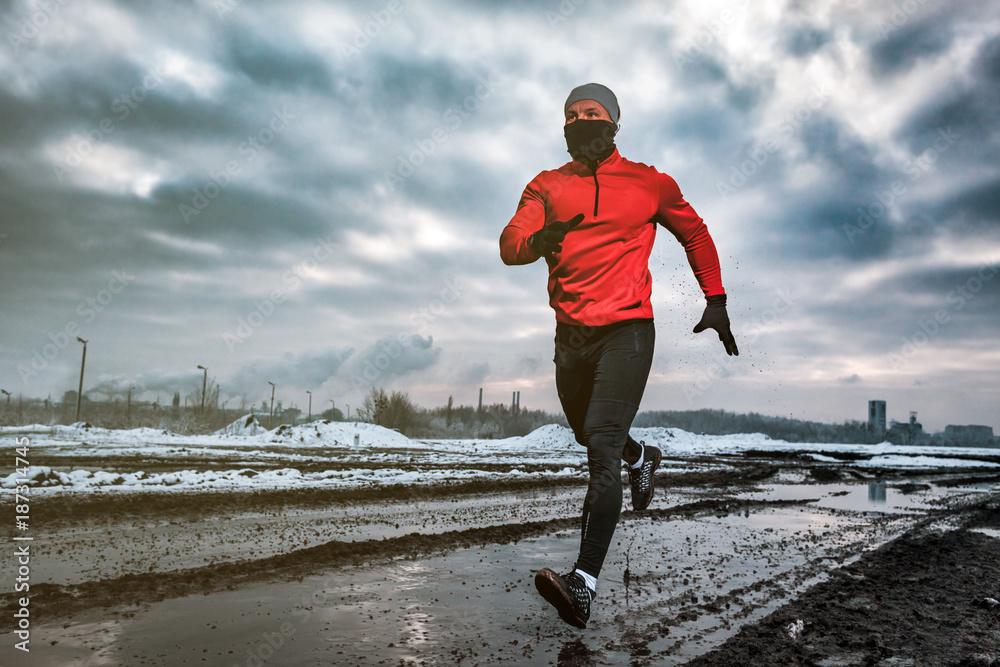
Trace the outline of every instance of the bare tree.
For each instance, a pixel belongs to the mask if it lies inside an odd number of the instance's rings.
[[[388,428],[397,430],[405,434],[411,434],[420,424],[420,412],[410,399],[406,393],[397,391],[387,394],[383,388],[373,388],[365,398],[359,414],[362,420]]]

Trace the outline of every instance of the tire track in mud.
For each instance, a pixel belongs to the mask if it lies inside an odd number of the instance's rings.
[[[194,594],[207,594],[259,583],[295,580],[330,569],[371,564],[443,554],[458,549],[509,543],[579,528],[579,517],[572,517],[427,534],[416,533],[398,537],[357,542],[335,541],[266,558],[214,564],[178,571],[134,574],[71,585],[39,584],[32,586],[32,617],[35,622],[43,622],[100,607],[136,606]],[[695,517],[712,514],[719,516],[756,509],[783,507],[805,504],[814,500],[741,500],[727,498],[718,500],[703,500],[667,508],[622,512],[622,521],[637,519],[664,521],[679,517]],[[18,606],[17,594],[5,593],[0,596],[0,613],[6,621],[0,624],[0,631],[10,631],[14,626],[8,621]]]
[[[140,490],[133,492],[90,492],[85,495],[62,493],[48,497],[36,495],[32,505],[33,520],[48,530],[105,520],[114,523],[135,520],[174,520],[185,517],[283,511],[287,509],[323,508],[332,505],[356,505],[387,501],[402,502],[438,500],[449,497],[529,491],[541,491],[586,485],[586,465],[578,477],[504,480],[483,480],[347,488],[257,489],[250,490],[165,492]],[[655,482],[657,488],[711,487],[741,486],[766,480],[780,471],[778,466],[761,466],[734,470],[728,468],[708,471],[674,472],[657,475]]]

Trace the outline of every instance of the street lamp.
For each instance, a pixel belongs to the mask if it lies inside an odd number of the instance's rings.
[[[307,416],[307,423],[312,421],[311,420],[311,408],[312,392],[308,390],[306,392],[309,396],[309,404]]]
[[[86,347],[88,342],[77,336],[77,340],[83,344],[83,348],[78,392],[78,396],[75,421],[79,423],[80,417],[80,410],[82,395],[82,391],[84,372],[86,353]]]
[[[272,387],[271,404],[270,408],[269,423],[269,431],[273,426],[273,416],[274,396],[275,386],[273,382],[267,381]]]
[[[130,412],[131,399],[131,395],[132,391],[135,387],[131,385],[128,391],[127,412],[127,424],[130,429],[131,425]]]
[[[203,386],[201,406],[201,413],[203,417],[204,415],[205,393],[206,389],[207,375],[207,369],[199,364],[196,368],[204,370],[203,377]]]
[[[333,399],[331,399],[331,417],[335,419],[335,403]]]

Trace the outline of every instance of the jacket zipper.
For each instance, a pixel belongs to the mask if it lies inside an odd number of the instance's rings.
[[[598,214],[599,190],[599,182],[597,176],[597,165],[595,164],[592,170],[595,184],[595,193],[594,216],[596,217]]]

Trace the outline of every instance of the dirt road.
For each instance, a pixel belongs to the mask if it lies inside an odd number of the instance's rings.
[[[700,665],[1000,665],[998,612],[986,599],[1000,597],[1000,515],[995,480],[981,471],[924,471],[918,474],[746,456],[737,460],[692,462],[692,471],[660,475],[656,500],[646,513],[624,512],[602,579],[589,628],[581,632],[563,624],[532,589],[532,574],[540,567],[566,568],[575,558],[582,480],[489,482],[347,491],[65,494],[37,502],[32,510],[45,531],[37,536],[31,594],[31,659],[12,649],[16,594],[3,593],[2,665],[302,665],[407,664]]]

